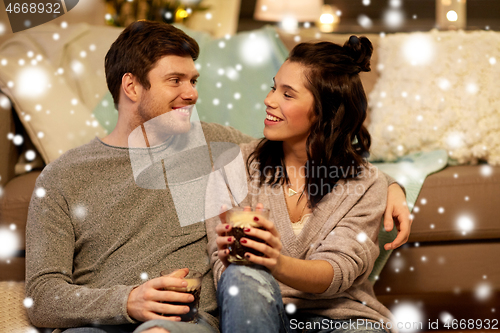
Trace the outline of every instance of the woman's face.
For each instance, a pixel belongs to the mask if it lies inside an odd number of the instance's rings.
[[[305,143],[309,134],[313,119],[314,98],[312,94],[305,86],[306,78],[305,76],[307,68],[299,63],[291,62],[287,60],[280,68],[274,79],[274,85],[264,101],[267,115],[265,122],[264,136],[268,139],[274,141],[283,141],[291,144],[300,143]]]

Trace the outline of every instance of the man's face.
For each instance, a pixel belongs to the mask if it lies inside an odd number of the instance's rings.
[[[142,89],[140,96],[137,115],[139,124],[144,124],[148,136],[153,135],[158,139],[163,136],[188,132],[190,128],[190,118],[194,105],[197,101],[198,95],[196,88],[196,81],[199,75],[195,67],[192,57],[183,57],[172,55],[161,57],[148,74],[148,78],[151,85],[150,90]]]

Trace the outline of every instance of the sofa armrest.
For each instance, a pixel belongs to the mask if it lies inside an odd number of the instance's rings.
[[[19,157],[18,149],[8,137],[8,133],[15,133],[15,126],[12,107],[4,108],[3,106],[11,104],[6,102],[5,98],[8,98],[0,92],[0,162],[0,188],[4,187],[7,182],[15,177],[15,165]],[[0,195],[1,197],[1,190]]]
[[[33,327],[29,321],[26,309],[23,303],[25,298],[25,286],[24,282],[0,282],[0,332],[30,332]]]

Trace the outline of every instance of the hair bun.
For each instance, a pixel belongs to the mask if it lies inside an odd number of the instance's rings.
[[[347,51],[353,60],[355,64],[359,66],[359,70],[362,71],[367,72],[371,70],[370,65],[370,61],[373,51],[373,47],[371,43],[368,38],[364,37],[359,38],[353,34],[349,39],[343,46]]]

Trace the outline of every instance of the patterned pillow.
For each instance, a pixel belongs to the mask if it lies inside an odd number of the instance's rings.
[[[369,96],[369,102],[371,109],[371,122],[369,128],[373,140],[372,149],[372,159],[390,161],[413,152],[446,149],[451,159],[460,164],[473,163],[484,160],[493,165],[500,165],[500,79],[500,33],[491,31],[459,32],[439,32],[434,30],[428,33],[404,33],[389,35],[380,39],[378,69],[381,73],[380,78]]]

